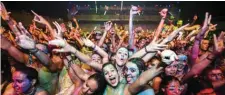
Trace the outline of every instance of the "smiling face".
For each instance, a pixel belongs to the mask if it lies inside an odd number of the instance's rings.
[[[122,47],[123,48],[119,48],[118,51],[117,51],[115,56],[116,64],[121,67],[122,65],[123,67],[126,62],[128,58],[128,50],[126,48]]]
[[[106,65],[104,68],[103,66],[103,71],[105,79],[110,86],[115,87],[118,85],[119,81],[119,75],[116,69],[112,64],[110,64]]]
[[[32,86],[32,82],[27,78],[27,75],[19,71],[15,71],[13,74],[13,87],[16,93],[19,95],[23,93],[28,91]]]
[[[93,79],[89,79],[83,84],[82,89],[83,90],[81,90],[84,95],[93,95],[91,94],[95,93],[96,89],[97,91],[98,86],[97,82]]]
[[[171,76],[175,76],[177,72],[177,62],[173,62],[172,64],[168,65],[165,69],[165,71],[166,75]]]
[[[136,64],[132,63],[133,62],[128,62],[127,64],[126,62],[125,69],[125,74],[128,85],[129,84],[133,83],[136,79],[137,81],[137,79],[140,75],[140,73],[139,69]]]
[[[93,54],[92,57],[92,61],[96,62],[100,64],[101,64],[101,60],[102,60],[100,56],[101,55],[95,54]]]

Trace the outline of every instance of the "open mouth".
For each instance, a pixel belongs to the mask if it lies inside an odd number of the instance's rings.
[[[114,77],[110,78],[109,79],[112,84],[114,84],[116,83],[116,78]]]
[[[127,76],[127,82],[130,83],[132,81],[133,77],[131,76]]]

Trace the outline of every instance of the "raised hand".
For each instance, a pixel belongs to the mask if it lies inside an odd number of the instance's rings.
[[[197,20],[198,18],[198,16],[196,15],[194,15],[193,20]]]
[[[104,23],[105,31],[109,31],[112,27],[112,22],[106,22]]]
[[[0,9],[1,13],[0,11],[0,16],[1,16],[3,20],[9,20],[10,16],[9,17],[10,12],[7,12],[7,11],[3,3],[1,1]]]
[[[165,8],[163,9],[159,12],[162,18],[166,18],[168,10],[169,9]]]
[[[39,23],[44,24],[48,23],[46,19],[45,19],[41,16],[36,13],[32,10],[31,11],[34,15],[34,19],[33,20]]]
[[[59,26],[58,22],[57,23],[56,21],[52,23],[56,26],[57,30],[57,33],[55,30],[54,37],[56,37],[62,38],[62,29],[60,25]]]
[[[218,39],[215,34],[213,35],[214,41],[214,49],[213,53],[217,55],[219,55],[225,48],[223,40],[224,40],[225,32],[222,31],[219,36]]]
[[[130,14],[132,15],[142,12],[137,8],[139,7],[135,6],[132,5],[131,7]]]
[[[157,41],[156,42],[156,38],[154,38],[150,44],[145,47],[147,52],[156,52],[157,51],[166,49],[167,45],[161,44],[158,43],[163,40],[161,40],[161,39]]]
[[[206,12],[205,17],[205,19],[203,25],[202,30],[207,30],[211,22],[211,14],[210,16],[208,12]]]
[[[35,42],[32,38],[32,37],[24,27],[20,21],[17,27],[14,25],[14,28],[17,29],[18,33],[16,33],[16,39],[15,40],[20,47],[25,49],[32,50],[30,49],[35,49],[36,47],[35,48],[36,43]],[[18,26],[19,30],[17,28]]]
[[[217,24],[212,25],[214,24],[210,24],[209,27],[209,31],[215,31],[216,29]]]
[[[82,38],[82,42],[83,41],[85,46],[94,48],[95,46],[95,45],[91,40],[84,38]]]
[[[56,39],[49,41],[49,43],[47,44],[57,46],[62,48],[60,49],[53,49],[53,51],[58,52],[72,52],[70,51],[74,48],[72,46],[67,43],[64,39],[57,37]]]

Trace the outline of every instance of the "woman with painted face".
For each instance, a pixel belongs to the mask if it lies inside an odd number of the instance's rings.
[[[13,83],[13,87],[16,94],[17,95],[23,95],[21,94],[26,95],[48,95],[47,91],[46,91],[36,85],[38,85],[38,72],[34,69],[30,67],[24,67],[22,68],[17,68],[15,72],[14,71],[12,75]]]
[[[141,73],[145,71],[146,69],[144,65],[144,61],[140,58],[131,58],[133,59],[129,59],[127,63],[125,64],[125,68],[124,72],[126,79],[127,83],[130,84],[131,84],[136,81],[141,74]],[[154,92],[152,88],[148,85],[147,84],[144,88],[145,89],[141,92],[137,94],[139,95],[154,95]]]
[[[139,75],[140,72],[139,71],[137,66],[139,66],[135,64],[131,62],[130,64],[128,61],[127,66],[130,70],[131,69],[135,68],[135,65],[136,65],[136,67],[137,72],[132,75],[128,74],[127,75],[127,79],[129,84],[123,81],[120,81],[121,76],[119,76],[118,72],[115,66],[115,65],[110,62],[105,64],[104,63],[102,70],[104,74],[105,78],[108,83],[108,84],[105,90],[104,95],[131,95],[140,93],[144,94],[148,93],[148,91],[144,92],[141,92],[145,87],[148,82],[156,76],[162,72],[162,67],[158,68],[155,66],[151,69],[148,70],[144,72]],[[140,65],[140,68],[142,68],[141,65]],[[127,73],[130,72],[129,70]],[[134,67],[132,68],[133,65]],[[134,77],[129,77],[132,76]],[[134,60],[133,58],[132,60]]]

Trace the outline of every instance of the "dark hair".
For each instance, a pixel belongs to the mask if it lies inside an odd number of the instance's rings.
[[[93,79],[95,80],[98,85],[98,87],[94,93],[92,94],[96,95],[97,93],[101,93],[105,90],[106,86],[106,81],[103,75],[98,73],[96,73],[92,75],[88,78],[88,80]]]
[[[102,70],[103,72],[103,68],[109,65],[111,65],[117,70],[115,65],[110,61],[108,62],[104,64],[103,63]]]
[[[212,83],[211,85],[211,81],[210,83],[209,81],[197,78],[192,78],[188,83],[188,90],[189,90],[194,94],[196,94],[203,90],[207,88],[213,88]]]
[[[132,62],[132,63],[136,64],[139,70],[140,75],[144,70],[145,72],[146,68],[144,64],[145,63],[143,59],[139,58],[132,58],[128,60],[128,62]]]
[[[35,86],[39,83],[38,78],[38,73],[34,68],[21,66],[22,67],[16,68],[16,71],[19,71],[27,75],[27,77],[31,82],[34,78],[36,81],[37,82],[33,85]]]
[[[178,78],[177,78],[173,76],[165,76],[163,79],[162,83],[160,84],[160,88],[166,88],[167,85],[172,81],[179,81],[177,82],[181,83]]]

